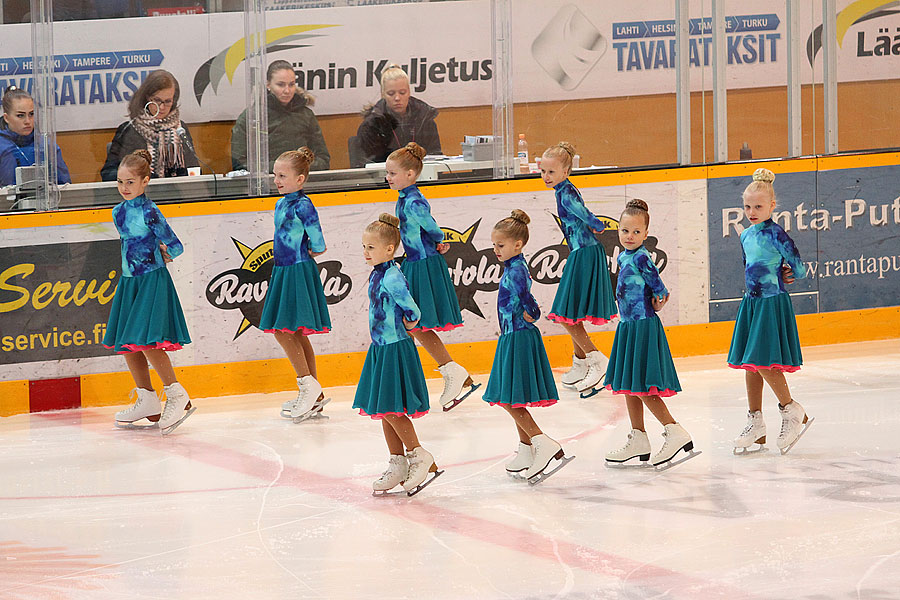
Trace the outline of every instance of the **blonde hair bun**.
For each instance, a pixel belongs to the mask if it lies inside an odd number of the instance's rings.
[[[635,199],[629,200],[626,204],[626,209],[635,209],[645,211],[649,210],[647,203],[641,199]]]
[[[130,153],[135,156],[144,159],[149,165],[152,160],[152,156],[148,150],[144,149],[137,149]]]
[[[775,179],[775,174],[771,171],[767,169],[763,168],[759,168],[754,171],[752,177],[753,181],[757,181],[769,183],[773,183]]]
[[[526,225],[530,224],[530,217],[523,210],[519,209],[513,209],[510,215],[511,219],[518,221]]]
[[[395,215],[388,213],[380,213],[378,221],[399,229],[400,220]]]
[[[572,144],[566,141],[562,141],[557,144],[557,147],[562,148],[570,157],[574,157],[575,153],[576,153],[575,148]]]

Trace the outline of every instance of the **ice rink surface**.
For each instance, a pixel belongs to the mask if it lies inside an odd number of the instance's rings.
[[[472,396],[451,413],[434,412],[416,421],[419,437],[446,473],[414,498],[371,496],[371,483],[387,465],[387,455],[379,423],[356,415],[350,407],[354,388],[330,388],[329,418],[296,425],[278,417],[279,406],[291,393],[199,400],[197,413],[167,439],[154,432],[117,430],[113,425],[114,407],[0,418],[0,599],[267,599],[271,598],[548,599],[900,599],[900,340],[804,348],[806,366],[788,378],[793,393],[816,421],[790,454],[780,456],[774,443],[781,423],[774,398],[767,389],[764,411],[770,435],[768,453],[733,457],[731,442],[745,424],[746,407],[742,373],[725,367],[723,356],[676,360],[684,392],[668,403],[675,417],[689,430],[701,455],[668,471],[607,469],[603,453],[622,444],[629,428],[622,400],[605,393],[584,401],[567,389],[558,406],[533,411],[540,426],[578,459],[536,487],[507,477],[503,466],[517,446],[514,426],[505,412]],[[648,432],[655,450],[661,442],[661,427],[647,414]],[[433,407],[440,382],[431,380]]]

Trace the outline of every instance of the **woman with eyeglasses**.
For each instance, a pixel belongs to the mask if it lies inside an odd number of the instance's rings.
[[[316,116],[310,108],[314,103],[313,97],[297,85],[297,78],[292,65],[284,60],[276,60],[270,64],[267,70],[267,103],[269,160],[268,172],[273,172],[275,160],[285,152],[292,151],[299,147],[306,146],[314,153],[315,159],[310,166],[311,171],[328,170],[330,165],[330,155]],[[246,137],[247,117],[246,109],[239,116],[232,130],[231,143],[232,166],[234,170],[247,169],[247,141]]]
[[[193,141],[185,125],[180,118],[178,103],[180,92],[179,84],[170,72],[160,69],[150,73],[129,101],[129,120],[119,126],[108,149],[106,162],[101,170],[101,178],[105,181],[116,181],[118,166],[123,158],[139,148],[149,150],[151,157],[151,177],[187,176],[187,168],[200,165],[193,149]]]
[[[16,183],[15,171],[17,167],[30,166],[35,163],[34,133],[35,113],[34,101],[28,92],[11,85],[2,94],[2,118],[0,118],[0,186],[12,185]],[[70,172],[57,145],[57,179],[59,184],[71,182]]]

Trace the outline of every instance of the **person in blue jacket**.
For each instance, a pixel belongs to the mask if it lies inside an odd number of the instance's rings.
[[[35,110],[33,99],[27,91],[11,86],[4,91],[2,99],[3,116],[0,120],[0,187],[16,184],[15,171],[17,167],[30,166],[35,164],[34,134]],[[57,144],[57,183],[71,183],[71,176]]]

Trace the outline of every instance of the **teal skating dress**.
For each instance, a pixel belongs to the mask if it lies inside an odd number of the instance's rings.
[[[595,237],[592,230],[603,231],[605,224],[589,211],[576,187],[567,179],[554,186],[558,215],[570,250],[548,318],[555,322],[572,325],[585,321],[597,325],[601,325],[616,317],[616,308],[605,250]]]
[[[739,307],[728,358],[729,367],[756,371],[763,368],[787,372],[797,371],[803,363],[795,316],[789,295],[786,291],[781,276],[782,264],[787,263],[798,280],[806,277],[807,272],[794,243],[781,226],[769,219],[743,230],[740,237],[745,268],[746,291]]]
[[[617,295],[619,310],[619,319],[604,383],[605,387],[614,393],[641,396],[670,397],[681,391],[680,385],[662,324],[652,305],[653,296],[660,299],[669,294],[649,253],[643,245],[634,250],[626,250],[618,255],[618,272]]]
[[[421,362],[413,341],[406,330],[403,320],[414,321],[420,318],[421,314],[408,289],[406,280],[394,261],[390,260],[375,266],[369,278],[369,323],[372,342],[368,350],[354,399],[353,408],[358,410],[360,415],[380,419],[387,415],[405,415],[412,418],[421,417],[429,411],[429,398]]]
[[[446,262],[435,246],[444,240],[444,234],[431,215],[430,206],[415,184],[399,191],[396,214],[400,221],[400,233],[406,257],[400,267],[408,283],[410,293],[422,312],[422,318],[415,330],[447,331],[462,326],[463,322],[455,290],[450,278]]]
[[[155,204],[143,194],[120,203],[112,210],[113,220],[121,239],[122,271],[111,306],[110,313],[102,344],[120,353],[159,349],[169,351],[178,350],[191,341],[178,295],[159,248],[160,243],[165,244],[169,256],[174,259],[183,253],[184,248]]]
[[[532,282],[525,259],[520,253],[505,262],[498,293],[498,313],[501,330],[487,388],[483,395],[484,400],[492,405],[503,404],[516,408],[525,407],[549,406],[555,404],[559,398],[553,375],[540,332],[534,324],[524,320],[525,311],[536,320],[542,312],[530,291]]]
[[[275,231],[273,248],[274,264],[268,287],[260,320],[259,329],[270,333],[278,331],[289,333],[299,332],[304,335],[327,333],[332,328],[326,300],[317,265],[308,252],[324,252],[326,247],[317,212],[310,199],[301,191],[290,193],[278,200],[274,211]]]

